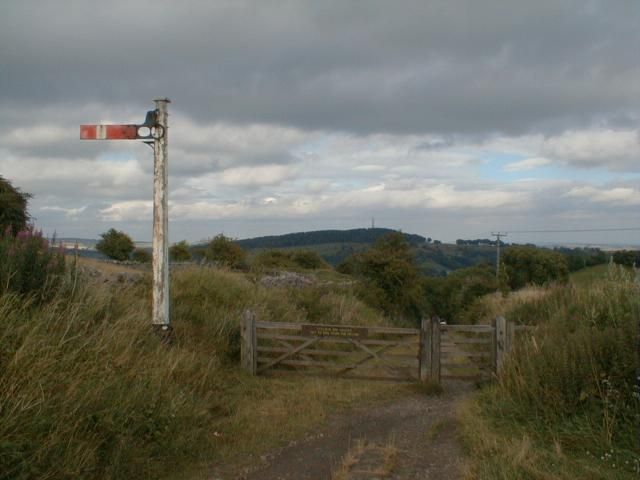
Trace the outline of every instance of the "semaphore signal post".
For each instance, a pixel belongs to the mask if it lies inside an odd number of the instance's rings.
[[[101,125],[80,125],[80,140],[141,140],[153,147],[154,153],[153,225],[153,287],[152,324],[166,340],[170,339],[172,329],[170,321],[169,306],[168,208],[168,154],[167,150],[168,138],[168,119],[167,106],[170,100],[166,98],[154,99],[156,106],[155,110],[149,111],[143,124]]]

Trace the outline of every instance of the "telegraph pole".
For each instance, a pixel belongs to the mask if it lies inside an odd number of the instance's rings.
[[[491,235],[497,237],[497,244],[496,265],[496,278],[499,286],[500,278],[500,238],[502,237],[506,237],[508,233],[504,232],[495,232],[497,233],[491,232]]]
[[[168,244],[168,154],[167,150],[168,140],[168,120],[167,105],[171,101],[166,98],[154,99],[156,106],[156,122],[164,134],[154,137],[154,181],[153,204],[153,231],[152,258],[153,268],[152,323],[154,327],[160,329],[163,334],[170,335],[171,330],[169,310],[169,277]]]

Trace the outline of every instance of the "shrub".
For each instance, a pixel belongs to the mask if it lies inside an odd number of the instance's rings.
[[[210,241],[205,252],[205,258],[210,261],[216,262],[218,265],[231,268],[242,269],[246,267],[246,252],[236,243],[232,239],[221,234],[219,234]]]
[[[613,261],[617,264],[628,266],[633,266],[640,267],[640,250],[621,250],[613,253]]]
[[[554,281],[567,282],[569,270],[567,257],[559,252],[532,247],[512,247],[507,249],[503,257],[503,261],[509,280],[509,285],[511,289],[516,289],[521,288],[528,284],[539,285]]]
[[[31,195],[20,191],[20,189],[13,187],[9,181],[0,176],[0,232],[6,234],[8,229],[10,234],[15,236],[18,232],[26,230],[30,217],[27,211],[27,204]]]
[[[252,265],[252,269],[259,271],[265,270],[284,269],[296,269],[296,264],[292,259],[291,253],[280,250],[272,249],[274,250],[266,250],[258,253],[253,260]]]
[[[401,232],[393,232],[382,237],[373,247],[361,254],[357,254],[347,263],[356,276],[360,277],[362,282],[360,292],[360,296],[369,304],[380,309],[390,317],[417,323],[423,314],[425,306],[425,301],[420,281],[420,273],[416,266],[408,243]]]
[[[497,286],[494,269],[490,264],[456,270],[448,276],[443,278],[429,277],[423,280],[424,290],[429,306],[430,313],[448,321],[458,323],[464,319],[464,323],[470,322],[475,323],[474,318],[469,315],[465,315],[465,311],[473,306],[475,301],[486,294],[496,291]]]
[[[125,233],[112,228],[101,235],[102,239],[96,245],[96,249],[100,252],[115,260],[123,261],[129,259],[130,255],[135,248],[134,243],[130,237]]]
[[[257,271],[283,269],[295,270],[299,269],[310,270],[325,268],[330,268],[329,266],[318,253],[310,250],[304,250],[288,251],[274,249],[263,251],[257,254],[252,263],[252,268]]]
[[[169,253],[171,261],[182,262],[191,260],[192,256],[189,250],[189,244],[184,240],[172,245],[169,249]]]
[[[292,253],[291,257],[292,261],[300,267],[304,269],[308,269],[310,270],[324,268],[328,268],[328,265],[318,253],[311,250],[297,250]]]
[[[42,237],[42,231],[36,231],[32,225],[25,230],[21,231],[14,237],[8,227],[0,237],[0,292],[7,291],[23,294],[32,294],[44,299],[51,296],[59,284],[65,269],[64,256],[62,252],[54,252],[50,250],[48,241]]]
[[[147,263],[151,262],[152,258],[151,254],[146,250],[140,248],[136,248],[133,252],[131,256],[133,261],[141,263]]]

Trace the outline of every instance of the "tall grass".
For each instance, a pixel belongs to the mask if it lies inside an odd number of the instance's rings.
[[[638,322],[640,318],[640,291],[624,272],[612,269],[607,278],[587,288],[557,287],[544,296],[519,305],[506,314],[508,319],[538,325],[533,335],[518,339],[515,350],[508,358],[495,386],[485,391],[474,405],[468,406],[464,415],[466,436],[478,460],[472,478],[631,478],[638,461],[638,427],[640,423],[640,397],[636,382],[638,367]],[[514,459],[513,448],[506,448],[507,443],[515,441],[521,448]],[[479,438],[478,431],[484,432],[485,440]]]
[[[34,308],[22,299],[8,294],[0,297],[2,354],[0,361],[0,479],[52,478],[126,478],[159,476],[169,457],[192,457],[194,446],[205,448],[210,439],[206,427],[217,406],[216,393],[220,388],[216,356],[211,352],[164,348],[151,336],[145,306],[137,297],[135,289],[129,292],[112,292],[81,287],[69,300],[60,295],[44,308]]]
[[[292,402],[300,402],[299,414],[292,414],[290,424],[322,415],[321,404],[345,392],[343,387],[301,384],[301,389],[313,387],[313,398],[296,396],[296,389],[273,383],[273,388],[257,379],[247,377],[236,368],[241,311],[253,307],[264,320],[315,321],[354,320],[362,310],[364,319],[384,321],[347,293],[314,291],[268,290],[236,274],[208,269],[194,269],[174,274],[172,281],[172,317],[178,338],[169,349],[154,336],[150,327],[149,279],[130,286],[93,285],[87,279],[68,277],[54,298],[42,306],[31,298],[9,293],[0,295],[0,479],[162,478],[171,471],[198,460],[215,457],[231,445],[252,444],[250,427],[266,438],[281,438],[267,435],[269,417],[262,421],[250,400],[276,404],[283,387]],[[234,433],[234,438],[219,435],[221,427]],[[232,426],[243,418],[243,431]]]

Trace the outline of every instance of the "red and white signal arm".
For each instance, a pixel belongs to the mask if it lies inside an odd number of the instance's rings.
[[[139,125],[80,125],[80,140],[134,140],[140,138],[138,134]]]

